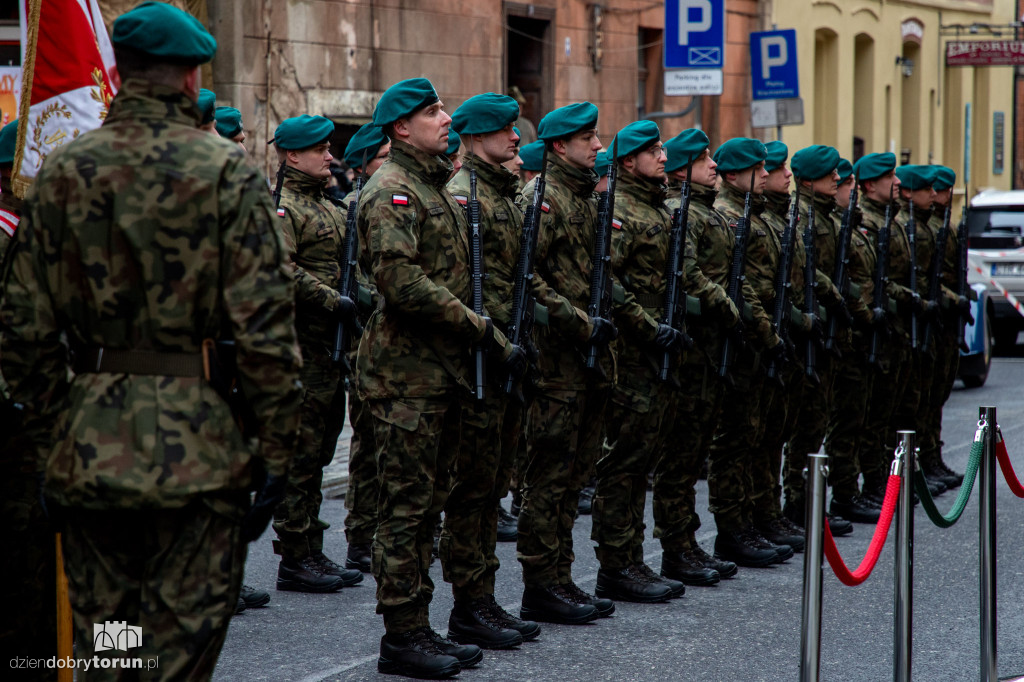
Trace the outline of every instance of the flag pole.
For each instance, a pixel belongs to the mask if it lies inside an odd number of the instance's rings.
[[[42,0],[18,0],[22,2],[27,2],[28,13],[28,21],[25,51],[25,56],[22,67],[22,83],[21,98],[19,110],[19,123],[16,144],[14,163],[12,171],[12,187],[15,195],[19,198],[23,199],[32,181],[21,177],[21,172],[27,135],[29,127],[28,122],[31,104],[31,94],[38,42],[38,33]]]

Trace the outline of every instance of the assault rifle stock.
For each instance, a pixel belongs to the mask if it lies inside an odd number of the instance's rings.
[[[360,175],[356,180],[352,199],[348,205],[346,217],[346,229],[342,247],[343,255],[341,260],[340,293],[353,301],[358,301],[358,286],[356,275],[358,268],[358,236],[357,219],[359,200],[364,178]],[[351,334],[344,320],[339,318],[335,330],[335,334],[331,357],[332,362],[341,364],[345,373],[350,373],[352,369],[348,359],[349,342]],[[357,321],[353,321],[358,336],[362,331]]]
[[[804,285],[805,289],[805,314],[810,318],[812,325],[806,341],[805,356],[805,372],[807,377],[815,384],[821,383],[816,371],[817,344],[822,340],[817,336],[820,330],[817,298],[816,291],[816,275],[817,255],[815,239],[815,222],[814,197],[813,192],[808,209],[808,223],[803,236],[805,251]]]
[[[912,294],[917,294],[916,233],[916,219],[914,213],[913,195],[911,193],[909,201],[909,217],[907,227],[907,236],[910,261],[908,286]],[[910,318],[911,349],[915,351],[919,349],[918,328],[918,314],[916,302],[912,300],[912,306]]]
[[[482,289],[483,277],[483,256],[481,226],[480,207],[477,194],[477,175],[474,161],[469,167],[470,191],[467,208],[470,227],[471,306],[474,313],[479,316],[484,316],[483,293]],[[474,396],[477,401],[482,401],[485,396],[485,350],[482,343],[476,342],[473,347],[473,356],[475,376],[474,391]]]

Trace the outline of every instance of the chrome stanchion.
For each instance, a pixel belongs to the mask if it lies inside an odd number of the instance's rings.
[[[898,502],[895,543],[894,594],[894,649],[893,682],[911,682],[913,590],[913,479],[916,463],[916,444],[915,431],[902,431],[898,432],[898,443],[890,474],[901,476],[901,488]]]
[[[810,454],[808,458],[808,465],[805,470],[806,484],[806,516],[805,520],[806,540],[804,559],[800,681],[805,682],[818,682],[820,674],[820,657],[822,590],[822,570],[826,481],[827,473],[827,454]]]
[[[980,627],[981,639],[980,666],[982,682],[997,682],[996,621],[996,500],[995,496],[997,417],[995,407],[979,407],[979,421],[984,423],[984,445],[979,473],[980,491],[979,535],[980,541],[979,564],[980,586]]]

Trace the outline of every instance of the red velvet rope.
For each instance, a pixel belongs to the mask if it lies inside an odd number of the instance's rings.
[[[856,570],[851,572],[843,560],[836,546],[826,517],[824,539],[824,552],[837,578],[844,584],[850,586],[860,585],[870,576],[877,562],[885,543],[895,510],[901,486],[901,476],[889,475],[882,510],[866,555]]]
[[[1003,475],[1010,489],[1014,495],[1020,498],[1024,498],[1024,488],[1018,479],[1011,464],[1007,450],[1004,441],[1000,438],[997,443],[996,450],[997,460]]]

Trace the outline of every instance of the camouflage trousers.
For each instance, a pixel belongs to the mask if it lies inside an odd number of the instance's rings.
[[[668,423],[674,414],[674,394],[678,389],[659,381],[651,364],[620,361],[618,369],[619,382],[613,389],[606,413],[606,439],[601,456],[596,463],[596,492],[593,502],[592,538],[597,544],[596,553],[601,566],[606,569],[620,569],[643,561],[644,517],[648,476],[663,452]],[[642,357],[642,350],[629,348],[618,357]]]
[[[858,449],[864,481],[864,490],[884,490],[896,442],[895,417],[898,409],[902,409],[913,368],[910,347],[900,345],[889,350],[888,366],[871,370],[874,374],[861,443]]]
[[[77,658],[142,659],[143,670],[113,668],[76,669],[79,682],[122,680],[210,680],[239,597],[247,548],[241,539],[241,519],[248,502],[246,496],[222,497],[208,496],[176,509],[64,510],[67,520],[62,529],[62,544],[73,615]],[[141,648],[101,650],[97,645],[105,643],[102,631],[98,640],[93,625],[114,622],[141,628]]]
[[[564,390],[546,389],[538,392],[528,411],[527,430],[527,463],[523,473],[523,503],[519,518],[517,556],[523,568],[523,581],[529,587],[543,588],[569,582],[574,559],[572,533],[575,520],[579,493],[589,478],[601,446],[602,426],[611,387],[602,385],[586,390]]]
[[[497,540],[497,506],[508,490],[511,470],[522,426],[522,406],[514,399],[507,398],[499,389],[490,387],[483,402],[468,402],[463,405],[461,439],[458,457],[453,466],[453,483],[445,508],[445,520],[439,543],[439,553],[445,581],[450,582],[456,602],[468,602],[494,593],[495,576],[500,564],[495,552]]]
[[[733,383],[725,389],[721,416],[710,448],[708,473],[709,479],[709,510],[714,514],[718,529],[733,531],[751,523],[753,485],[752,470],[755,447],[760,441],[763,430],[760,408],[765,376],[759,362],[759,355],[748,348],[738,350],[734,362],[728,370]]]
[[[958,368],[959,360],[958,336],[954,328],[939,330],[934,330],[932,338],[936,355],[930,374],[924,372],[925,389],[922,394],[919,416],[917,441],[920,447],[920,461],[923,466],[932,466],[942,463],[942,446],[941,433],[943,408],[950,395]]]
[[[363,401],[359,399],[356,391],[353,389],[349,391],[349,419],[353,430],[349,450],[348,472],[349,476],[345,498],[345,507],[347,512],[344,522],[347,541],[350,546],[371,543],[377,526],[377,500],[380,488],[377,473],[376,450],[373,418]]]
[[[826,435],[835,389],[835,358],[819,349],[816,365],[817,383],[806,374],[805,366],[801,366],[801,373],[793,379],[801,384],[799,399],[792,405],[796,413],[791,416],[790,432],[786,445],[786,455],[783,473],[783,485],[787,501],[791,500],[798,505],[802,502],[804,490],[803,470],[807,463],[807,456],[820,452]]]
[[[274,549],[286,559],[298,561],[323,550],[323,533],[330,525],[319,518],[322,495],[323,468],[333,460],[344,421],[346,389],[339,366],[333,364],[325,353],[302,346],[304,365],[300,374],[303,387],[300,433],[297,447],[288,472],[288,482],[284,498],[275,511],[273,527],[279,538]]]
[[[382,614],[387,632],[397,634],[428,625],[428,608],[435,588],[429,574],[432,555],[434,532],[451,488],[450,469],[458,457],[461,425],[461,402],[456,396],[440,398],[414,398],[368,401],[367,405],[374,420],[378,473],[381,488],[377,508],[378,524],[372,547],[372,571],[377,583],[377,613]]]
[[[17,657],[47,659],[56,655],[56,559],[55,530],[46,518],[39,499],[39,484],[35,475],[9,471],[6,465],[14,443],[3,443],[5,464],[0,475],[0,518],[4,519],[6,547],[0,556],[0,602],[10,616],[0,624],[0,650]],[[49,669],[19,670],[13,679],[48,680],[54,679],[54,672]]]
[[[714,365],[701,354],[695,352],[689,354],[679,373],[682,390],[676,395],[674,412],[666,424],[665,447],[663,454],[655,464],[653,506],[655,525],[653,536],[660,540],[663,549],[668,552],[679,552],[690,548],[701,522],[695,507],[695,489],[702,463],[706,460],[722,409],[724,383],[716,375]],[[729,478],[718,475],[712,477],[709,472],[708,488],[718,497],[717,485]]]
[[[804,368],[800,363],[789,363],[778,370],[778,379],[782,381],[782,386],[776,380],[766,377],[762,399],[761,419],[764,426],[760,441],[755,444],[751,467],[752,483],[751,504],[757,517],[763,519],[773,519],[781,516],[781,500],[782,488],[780,481],[783,458],[783,447],[794,434],[794,429],[806,388],[803,378]],[[793,458],[787,455],[787,468]]]
[[[861,447],[867,444],[866,424],[869,403],[877,370],[866,363],[867,346],[861,343],[835,363],[833,384],[834,388],[825,441],[825,448],[830,460],[828,482],[833,487],[833,497],[848,499],[860,493],[858,479],[861,473]]]

